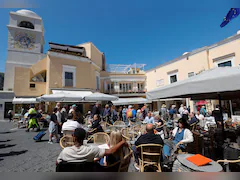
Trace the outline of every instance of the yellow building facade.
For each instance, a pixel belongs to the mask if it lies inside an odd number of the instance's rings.
[[[235,67],[240,65],[240,31],[237,34],[221,41],[212,45],[203,47],[192,51],[193,52],[186,52],[181,56],[174,59],[147,71],[146,72],[147,81],[146,82],[147,91],[149,91],[159,87],[162,87],[175,82],[183,80],[200,73],[203,71],[214,68],[225,66],[230,66]],[[187,100],[185,103],[190,106],[193,111],[195,102]],[[213,108],[217,101],[211,101],[209,105],[209,110]],[[158,109],[163,102],[166,103],[166,101],[158,100]],[[182,102],[186,100],[184,99]],[[173,101],[170,102],[173,103]]]

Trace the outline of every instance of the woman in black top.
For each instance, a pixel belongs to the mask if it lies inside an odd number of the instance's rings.
[[[103,132],[102,126],[100,125],[101,119],[100,121],[98,115],[95,114],[93,118],[92,127],[90,128],[95,129],[97,129],[96,132]]]

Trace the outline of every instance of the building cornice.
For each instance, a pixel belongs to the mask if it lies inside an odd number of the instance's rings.
[[[89,59],[85,57],[75,56],[73,55],[60,53],[48,51],[48,56],[53,56],[58,58],[69,59],[83,62],[87,62],[91,64],[99,70],[101,70],[101,68]]]
[[[24,17],[28,18],[37,19],[42,21],[42,19],[43,18],[34,16],[19,14],[21,13],[12,12],[11,10],[10,14],[11,16],[11,14]]]
[[[7,28],[12,29],[16,29],[16,28],[20,30],[32,32],[37,33],[35,32],[39,33],[43,33],[43,31],[42,30],[34,29],[30,29],[16,26],[11,25],[7,25]]]

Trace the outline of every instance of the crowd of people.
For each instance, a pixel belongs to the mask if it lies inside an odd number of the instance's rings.
[[[190,109],[182,104],[178,110],[174,104],[168,110],[165,104],[156,112],[151,112],[146,104],[140,109],[137,109],[130,105],[116,108],[111,102],[107,103],[103,109],[98,101],[89,112],[84,116],[79,112],[76,105],[68,106],[57,103],[51,114],[48,122],[49,124],[49,143],[52,144],[54,139],[58,143],[64,131],[72,131],[74,139],[74,146],[64,148],[57,160],[58,164],[63,161],[73,162],[98,161],[103,167],[118,161],[121,156],[127,154],[127,144],[122,137],[121,131],[117,130],[113,130],[110,134],[109,150],[104,150],[97,147],[86,146],[83,142],[90,133],[83,126],[87,124],[90,129],[96,129],[95,133],[104,131],[101,125],[102,120],[112,124],[116,121],[123,121],[127,127],[131,126],[131,122],[141,122],[141,124],[146,124],[146,133],[140,134],[132,148],[135,159],[135,168],[139,170],[139,150],[137,147],[142,144],[158,144],[163,146],[163,153],[162,160],[167,160],[171,158],[176,149],[180,149],[184,150],[187,144],[194,141],[192,132],[188,129],[191,125],[197,122],[203,121],[206,116],[213,115],[217,123],[220,122],[220,113],[219,106],[216,106],[216,108],[211,114],[207,112],[204,106],[197,112],[191,112]],[[35,128],[39,129],[39,120],[41,120],[42,115],[42,111],[37,109],[34,105],[31,105],[28,114],[27,133],[31,128]],[[179,116],[178,121],[174,123],[174,119],[177,115]]]

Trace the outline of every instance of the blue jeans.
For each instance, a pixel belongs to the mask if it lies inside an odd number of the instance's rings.
[[[172,141],[173,143],[171,147],[169,145],[165,144],[163,147],[163,155],[166,156],[170,157],[171,155],[171,151],[174,147],[172,146],[176,146],[178,142],[175,140]],[[185,149],[184,145],[180,144],[182,145],[179,145],[179,148],[184,149]]]
[[[135,145],[133,146],[132,147],[132,148],[135,160],[136,163],[139,164],[139,158],[138,160],[139,155],[139,151],[138,153],[137,149]]]
[[[122,115],[123,121],[124,121],[127,126],[128,124],[128,120],[126,114],[124,114]]]

